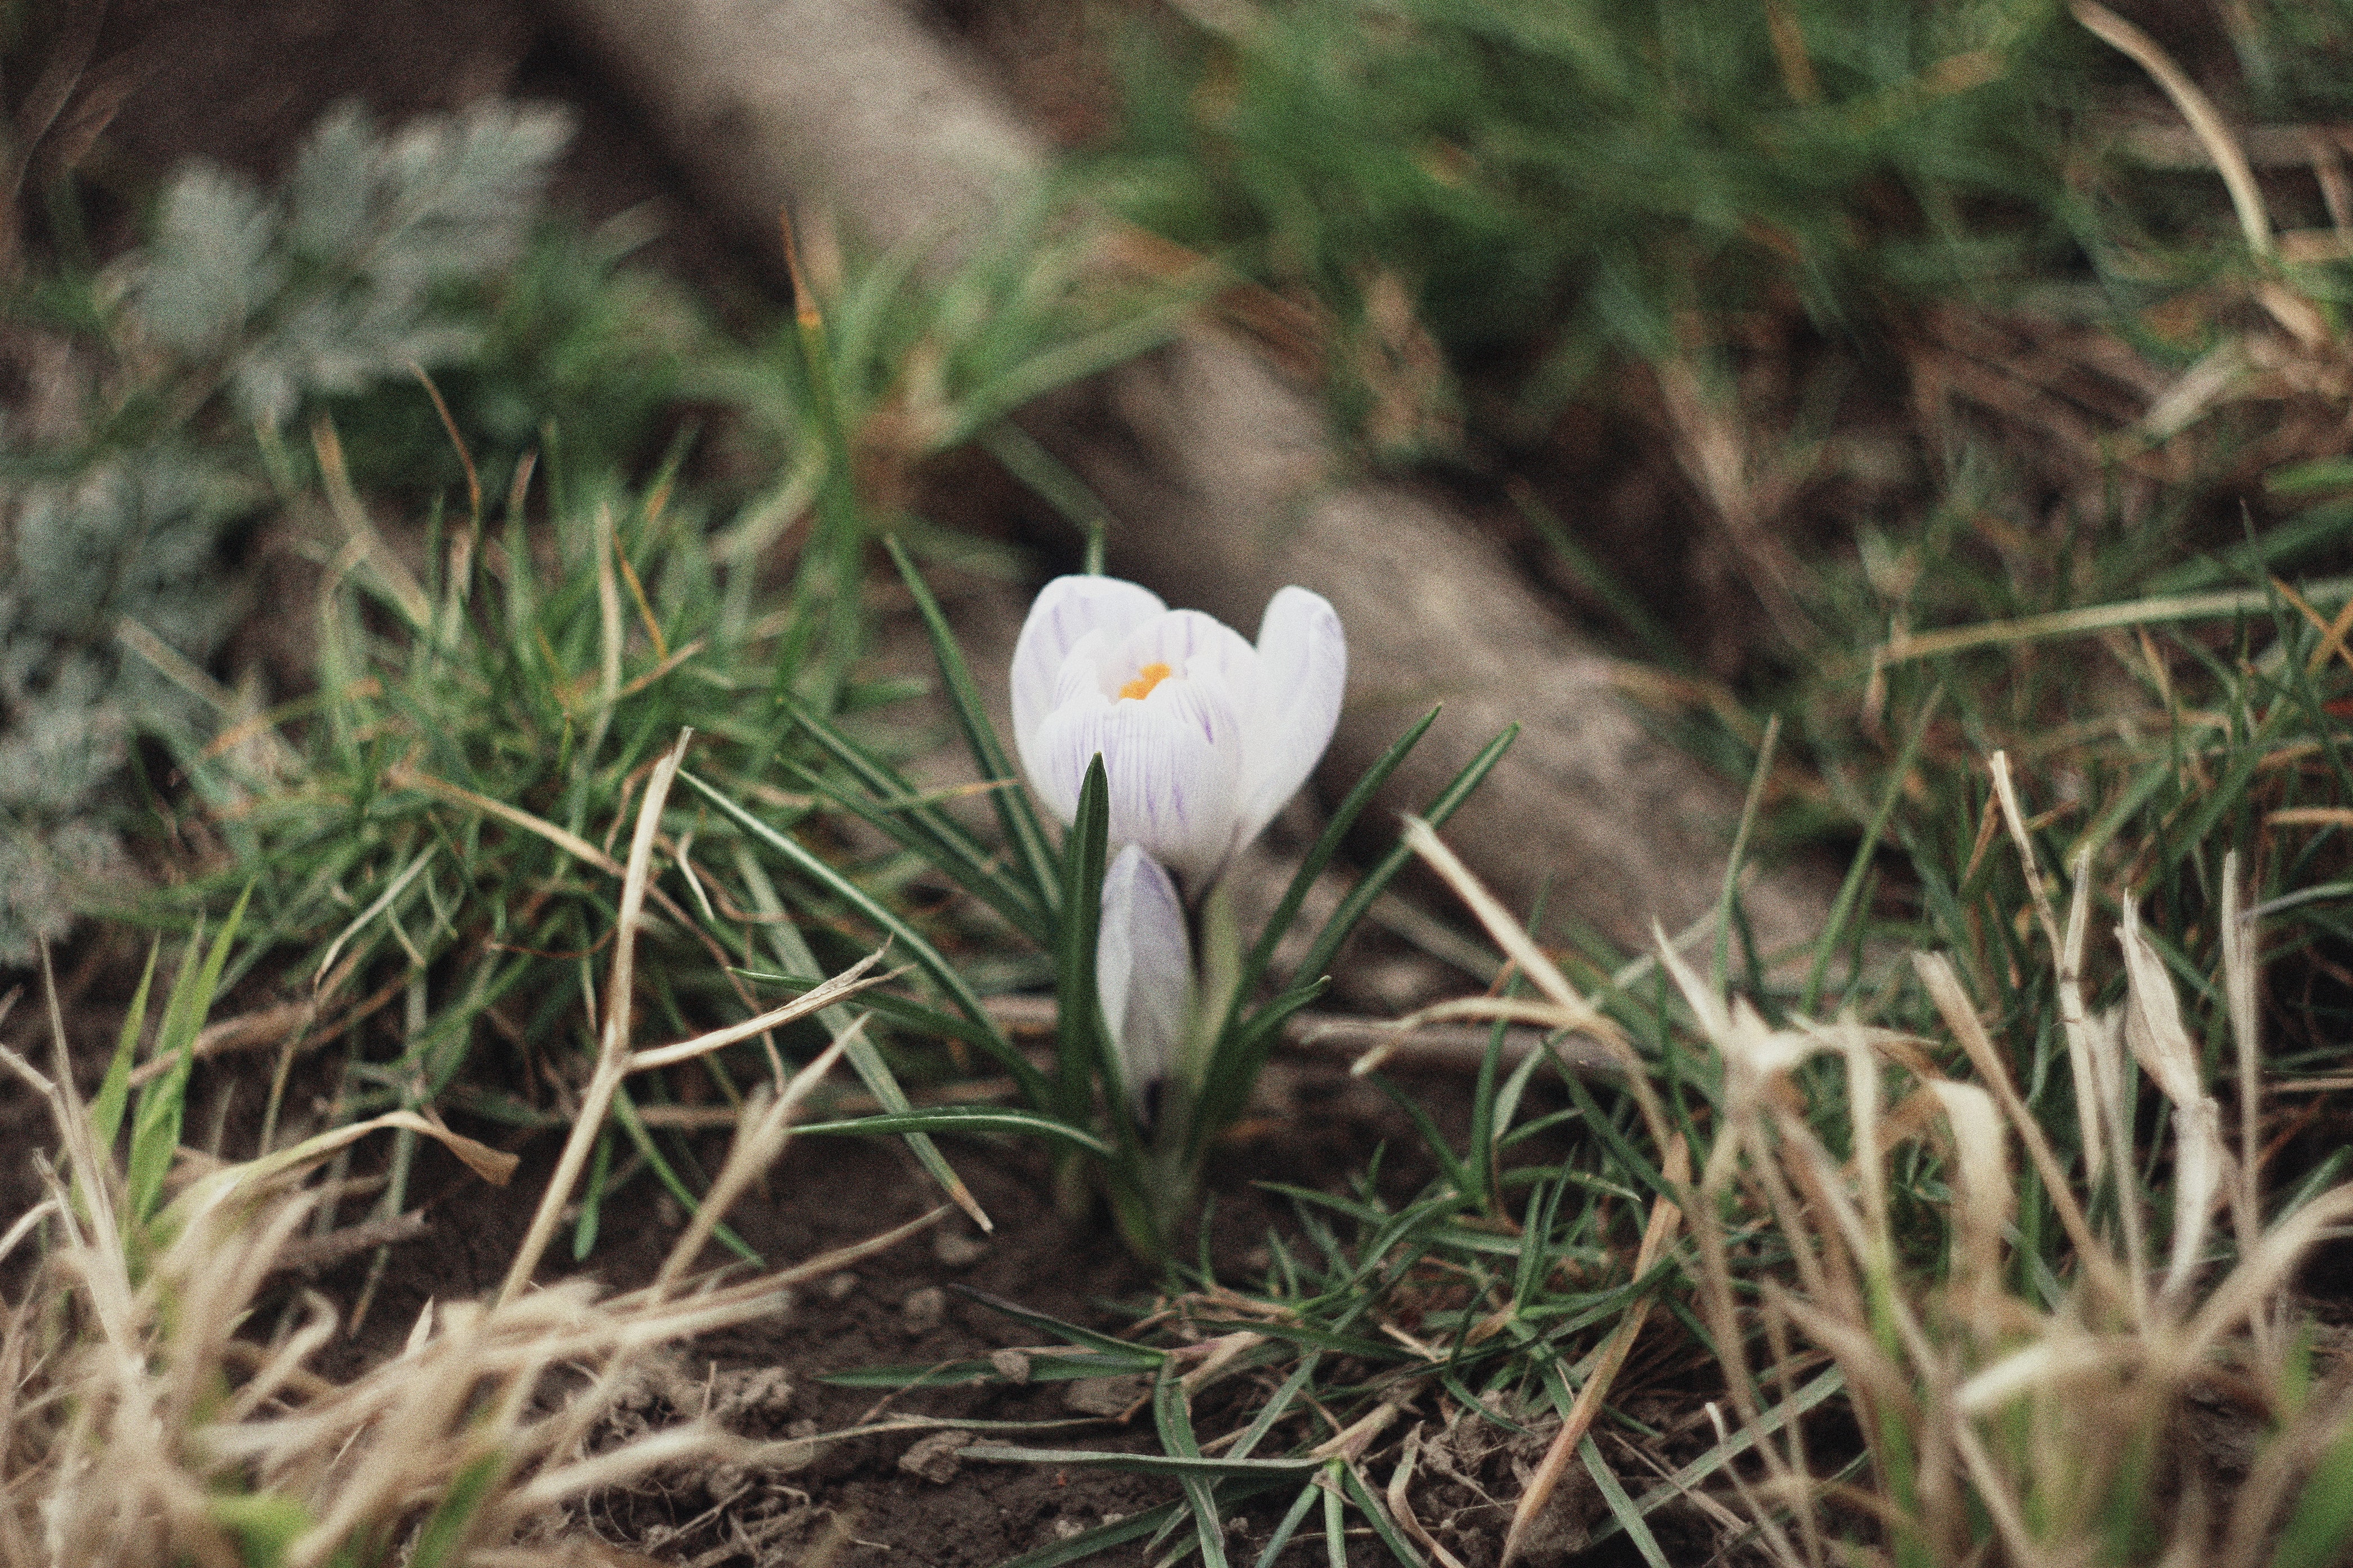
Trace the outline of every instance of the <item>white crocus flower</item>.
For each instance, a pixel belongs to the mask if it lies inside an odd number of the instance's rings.
[[[1140,1098],[1176,1071],[1191,1020],[1196,987],[1183,893],[1198,902],[1302,784],[1321,757],[1335,727],[1345,675],[1345,643],[1337,616],[1322,596],[1292,585],[1270,601],[1255,647],[1208,615],[1172,610],[1138,584],[1102,576],[1064,576],[1049,584],[1035,603],[1017,643],[1011,672],[1014,726],[1021,763],[1038,796],[1066,826],[1073,821],[1086,770],[1099,752],[1105,765],[1112,861],[1105,877],[1097,967],[1099,997],[1132,1092]]]
[[[1141,1101],[1152,1085],[1166,1080],[1176,1070],[1191,1019],[1195,988],[1184,906],[1167,872],[1139,847],[1130,844],[1111,863],[1104,879],[1097,960],[1098,998],[1123,1065],[1129,1094]]]
[[[1206,614],[1168,610],[1158,597],[1137,584],[1101,576],[1065,576],[1050,583],[1037,598],[1017,643],[1011,672],[1014,728],[1020,758],[1036,794],[1065,826],[1072,821],[1086,770],[1095,753],[1103,755],[1109,793],[1109,839],[1114,848],[1133,844],[1174,873],[1189,899],[1198,900],[1305,781],[1330,741],[1340,706],[1347,658],[1338,617],[1322,596],[1294,585],[1277,592],[1265,612],[1256,647]]]

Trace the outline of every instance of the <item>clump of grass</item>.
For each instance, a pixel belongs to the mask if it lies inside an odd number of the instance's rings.
[[[2242,906],[2236,856],[2221,867],[2221,987],[2241,1095],[2232,1139],[2165,961],[2127,900],[2119,929],[2126,991],[2119,1006],[2094,1012],[2082,982],[2090,928],[2090,868],[2081,862],[2063,928],[2044,889],[2017,800],[1996,758],[2002,817],[2027,864],[2036,921],[2048,942],[2075,1102],[2073,1128],[2054,1129],[2028,1102],[1947,957],[1917,954],[1916,973],[1968,1062],[1974,1082],[1946,1075],[1934,1045],[1841,1022],[1775,1028],[1672,961],[1680,989],[1725,1063],[1724,1117],[1691,1203],[1707,1321],[1725,1353],[1731,1406],[1754,1436],[1764,1474],[1743,1490],[1768,1553],[1787,1564],[1844,1561],[1844,1538],[1865,1527],[1898,1563],[2054,1563],[2173,1555],[2222,1563],[2335,1562],[2348,1540],[2336,1473],[2353,1447],[2353,1403],[2341,1373],[2316,1380],[2310,1332],[2295,1324],[2289,1290],[2309,1248],[2353,1213],[2353,1185],[2337,1185],[2266,1215],[2260,1182],[2262,1102],[2254,921]],[[1809,1359],[1795,1340],[1827,1352],[1855,1403],[1869,1463],[1866,1488],[1831,1481],[1793,1426],[1773,1436],[1764,1418]],[[1821,1105],[1802,1088],[1801,1064],[1822,1053],[1842,1064],[1853,1156],[1841,1161],[1818,1131]],[[1794,1279],[1751,1282],[1722,1217],[1733,1210],[1764,1215],[1789,1253]],[[2020,1234],[2012,1148],[2024,1152],[2026,1192],[2049,1203],[2065,1232],[2061,1269]],[[2228,1401],[2254,1457],[2241,1479],[2197,1443],[2200,1402]],[[1926,1192],[1922,1166],[1947,1198],[1943,1247],[1921,1258],[1900,1210],[1902,1187]],[[2137,1147],[2135,1065],[2158,1089],[2171,1132],[2164,1159]],[[1772,1364],[1757,1367],[1746,1349],[1761,1325]],[[2229,1213],[2229,1247],[2213,1227],[2218,1208]]]
[[[0,1563],[326,1565],[570,1563],[577,1544],[544,1529],[549,1511],[664,1468],[720,1462],[789,1467],[806,1458],[807,1444],[750,1441],[703,1419],[607,1446],[595,1439],[633,1371],[670,1342],[775,1313],[795,1280],[839,1268],[931,1223],[944,1211],[797,1267],[729,1279],[691,1273],[721,1214],[782,1152],[800,1102],[844,1053],[838,1043],[792,1078],[751,1093],[708,1205],[681,1234],[651,1284],[608,1297],[586,1279],[526,1289],[561,1210],[573,1198],[599,1117],[583,1118],[503,1287],[488,1300],[427,1305],[397,1357],[341,1383],[310,1366],[341,1326],[332,1304],[309,1290],[266,1343],[248,1332],[270,1281],[325,1192],[302,1178],[338,1150],[386,1125],[438,1137],[484,1176],[503,1183],[515,1162],[408,1111],[353,1123],[248,1162],[178,1173],[179,1190],[166,1197],[188,1063],[235,926],[198,963],[194,946],[166,1005],[157,1047],[177,1068],[140,1091],[127,1166],[111,1152],[143,1014],[145,984],[133,1003],[113,1069],[95,1105],[79,1100],[58,1026],[54,1077],[2,1047],[0,1059],[47,1102],[64,1153],[62,1170],[41,1163],[47,1196],[0,1237],[0,1258],[38,1235],[48,1246],[21,1297],[0,1304],[0,1455],[10,1481],[0,1500]],[[749,1031],[724,1030],[649,1051],[630,1048],[634,952],[673,753],[648,783],[621,895],[596,1082],[607,1094],[626,1076],[704,1054]],[[852,974],[753,1021],[765,1027],[842,1001],[863,984]]]

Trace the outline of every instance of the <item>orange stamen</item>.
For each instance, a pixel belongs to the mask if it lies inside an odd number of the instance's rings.
[[[1120,688],[1119,696],[1123,699],[1142,700],[1172,673],[1169,664],[1155,661],[1142,666],[1136,678],[1126,682]]]

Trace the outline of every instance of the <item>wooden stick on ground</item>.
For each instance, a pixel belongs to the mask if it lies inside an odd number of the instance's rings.
[[[1352,780],[1428,702],[1444,700],[1449,711],[1387,790],[1384,811],[1416,812],[1506,723],[1525,725],[1518,746],[1449,828],[1449,839],[1508,904],[1525,910],[1540,889],[1630,951],[1643,950],[1651,921],[1682,927],[1716,897],[1739,802],[1736,789],[1650,734],[1620,696],[1620,668],[1556,616],[1496,547],[1438,498],[1398,483],[1355,477],[1328,440],[1320,405],[1244,345],[1206,327],[1030,412],[1032,433],[1108,501],[1121,523],[1111,538],[1112,568],[1249,631],[1275,588],[1299,582],[1332,600],[1351,637],[1351,700],[1325,766],[1327,778]],[[959,58],[892,0],[549,0],[552,7],[643,106],[710,205],[765,244],[788,205],[827,204],[868,241],[887,247],[949,235],[1018,204],[1050,164],[1049,151]],[[1811,941],[1829,909],[1826,881],[1788,874],[1757,879],[1746,898],[1750,928],[1766,951]]]

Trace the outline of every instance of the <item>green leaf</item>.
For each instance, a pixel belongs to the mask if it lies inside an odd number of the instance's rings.
[[[1054,952],[1056,964],[1058,1109],[1068,1118],[1084,1114],[1093,1100],[1093,1079],[1098,1074],[1115,1113],[1124,1118],[1124,1076],[1102,1016],[1096,973],[1103,883],[1108,852],[1108,784],[1103,760],[1099,752],[1090,762],[1082,785],[1074,826],[1065,839],[1059,926]]]

